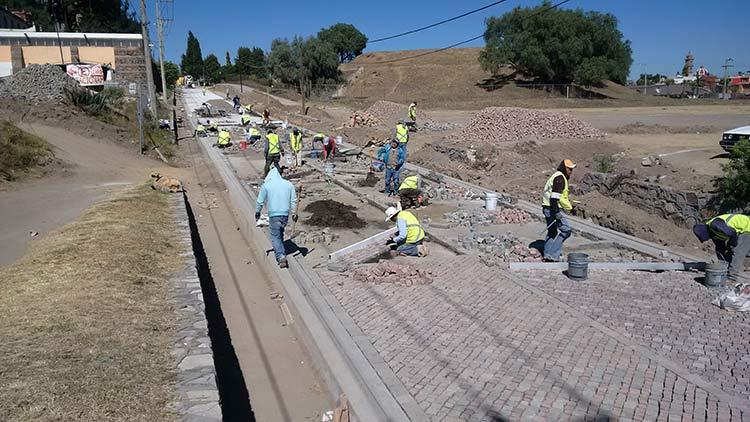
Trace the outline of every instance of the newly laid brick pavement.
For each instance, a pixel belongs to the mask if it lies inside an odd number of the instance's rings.
[[[415,262],[430,268],[436,276],[432,285],[407,287],[366,284],[336,273],[320,271],[321,278],[431,420],[499,421],[504,420],[750,420],[750,414],[742,414],[739,407],[747,407],[736,387],[745,375],[739,375],[729,390],[725,377],[695,378],[695,374],[705,376],[705,371],[688,372],[698,368],[684,365],[688,362],[668,354],[655,354],[633,337],[634,326],[617,323],[616,318],[603,325],[520,281],[502,270],[483,267],[475,257],[439,258],[429,257]],[[611,302],[601,308],[606,315],[617,315],[611,308],[629,303]],[[747,319],[740,317],[742,335],[748,340]],[[668,311],[652,318],[668,320],[675,317]],[[644,291],[639,300],[647,301],[651,295]],[[696,342],[683,340],[692,349]],[[590,299],[591,306],[601,303]],[[737,361],[744,359],[738,351]],[[564,301],[570,298],[561,292]]]

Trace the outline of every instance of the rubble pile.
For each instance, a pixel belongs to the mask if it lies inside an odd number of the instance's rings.
[[[294,236],[295,243],[303,245],[308,244],[314,243],[328,245],[332,244],[336,240],[338,236],[331,232],[330,228],[327,227],[322,230],[315,232],[308,232],[302,231]]]
[[[15,97],[33,101],[58,102],[64,101],[66,97],[65,90],[67,89],[72,90],[81,89],[78,83],[59,67],[54,65],[47,64],[43,65],[32,64],[10,77],[3,79],[3,83],[0,83],[0,96],[7,97]]]
[[[480,252],[480,259],[485,265],[492,266],[498,266],[508,262],[536,262],[541,260],[541,253],[536,249],[530,248],[510,233],[504,235],[482,232],[478,232],[473,230],[461,240],[461,245],[466,249]]]
[[[523,224],[531,221],[530,215],[524,211],[512,208],[504,208],[493,211],[488,211],[479,207],[479,209],[465,210],[460,209],[454,212],[444,214],[445,219],[451,223],[451,226],[458,226],[469,227],[482,225],[499,224]]]
[[[379,125],[383,123],[378,118],[366,111],[357,111],[353,112],[347,125],[349,127],[371,127]]]
[[[488,107],[476,113],[473,117],[468,126],[455,132],[450,136],[466,141],[481,144],[487,144],[517,141],[527,139],[596,139],[605,137],[603,132],[568,114],[513,107]]]
[[[418,130],[423,131],[446,131],[462,129],[464,125],[456,123],[450,122],[441,122],[428,120],[426,121],[418,121],[417,126]]]
[[[393,262],[383,262],[377,264],[359,266],[352,271],[352,276],[358,281],[380,284],[392,284],[400,286],[408,286],[432,284],[433,276],[431,270],[417,268],[412,265],[406,265]]]
[[[437,184],[433,183],[425,183],[423,186],[423,191],[431,200],[472,200],[481,198],[481,194],[470,189],[464,188],[459,186],[442,183]]]

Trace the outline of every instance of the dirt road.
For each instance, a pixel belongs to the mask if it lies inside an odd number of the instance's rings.
[[[164,166],[148,158],[137,156],[135,150],[130,151],[118,145],[80,136],[61,129],[43,125],[21,124],[21,128],[45,139],[55,147],[55,155],[68,164],[59,174],[22,183],[0,194],[0,265],[9,264],[22,255],[30,241],[39,238],[30,236],[30,232],[38,232],[40,237],[74,219],[87,207],[111,193],[148,180],[152,171],[163,171]]]

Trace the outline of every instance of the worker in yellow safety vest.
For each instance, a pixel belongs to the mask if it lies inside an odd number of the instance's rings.
[[[409,107],[408,110],[408,115],[409,119],[413,122],[416,122],[416,110],[417,104],[416,102],[412,102]]]
[[[547,226],[547,233],[544,245],[543,257],[546,262],[558,262],[562,253],[563,242],[570,237],[572,230],[568,221],[566,214],[572,211],[573,207],[569,198],[569,180],[576,165],[570,160],[566,159],[558,166],[557,171],[550,176],[545,185],[542,197],[542,204],[543,212]]]
[[[312,137],[311,147],[312,151],[311,152],[311,158],[318,158],[319,154],[322,154],[323,146],[324,139],[327,139],[323,132],[318,132]],[[319,150],[317,149],[319,145]]]
[[[247,135],[248,140],[250,144],[253,144],[262,138],[262,135],[259,129],[257,128],[255,123],[252,123],[252,127],[248,130]]]
[[[226,148],[232,145],[231,140],[231,136],[229,132],[225,129],[223,129],[219,132],[217,140],[217,146],[220,148]]]
[[[398,193],[400,198],[400,203],[403,209],[416,208],[426,204],[425,198],[422,196],[421,183],[421,178],[417,175],[409,175],[403,179],[398,189]]]
[[[205,126],[199,122],[195,127],[194,136],[199,136],[203,137],[207,136],[207,130]]]
[[[292,153],[294,157],[294,168],[298,167],[302,165],[302,134],[298,128],[294,128],[289,134],[289,142]]]
[[[248,126],[250,123],[252,118],[251,117],[249,113],[243,113],[241,117],[241,125],[244,126]]]
[[[397,254],[411,256],[418,256],[422,257],[427,255],[427,249],[423,242],[425,237],[425,233],[418,218],[412,212],[403,210],[399,207],[389,207],[386,211],[386,222],[390,221],[396,222],[398,230],[398,236],[388,239],[386,244],[391,246],[394,253]]]
[[[272,127],[266,134],[266,143],[264,153],[265,158],[264,177],[267,175],[270,169],[271,165],[275,166],[279,171],[280,175],[282,172],[280,165],[280,159],[284,152],[278,134],[277,135]]]
[[[206,121],[208,128],[209,131],[218,132],[219,130],[218,124],[214,121],[215,122],[212,122],[209,120]]]
[[[750,217],[742,214],[723,214],[708,220],[704,223],[694,225],[693,231],[701,243],[710,239],[715,243],[717,257],[721,260],[729,263],[729,269],[728,278],[733,281],[737,281],[738,275],[743,269],[744,258],[750,253]]]
[[[408,128],[403,121],[399,121],[396,126],[394,132],[393,139],[396,139],[399,143],[399,147],[403,149],[406,154],[407,150],[407,144],[409,140],[409,135]]]

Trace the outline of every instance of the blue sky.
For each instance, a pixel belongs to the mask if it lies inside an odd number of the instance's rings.
[[[289,0],[280,3],[219,0],[212,1],[176,0],[173,19],[169,26],[166,42],[166,58],[177,63],[185,49],[188,30],[192,30],[200,42],[204,56],[214,52],[223,64],[226,50],[234,57],[239,46],[258,46],[267,51],[273,38],[290,38],[296,34],[307,36],[337,22],[352,23],[371,39],[393,34],[435,22],[487,4],[492,0],[453,1],[439,0],[320,1]],[[715,74],[722,74],[721,66],[727,56],[735,59],[733,71],[750,71],[750,48],[746,0],[699,1],[695,0],[571,0],[563,8],[579,8],[612,13],[618,18],[623,35],[632,42],[634,63],[631,69],[631,77],[643,72],[673,74],[680,69],[688,49],[694,53],[696,68],[702,64]],[[366,51],[395,50],[443,47],[483,33],[485,17],[500,15],[518,5],[538,5],[541,1],[509,0],[504,3],[478,13],[444,25],[412,35],[369,45]],[[152,21],[154,16],[153,0],[149,0],[148,12]],[[465,46],[482,47],[484,41],[480,39]]]

